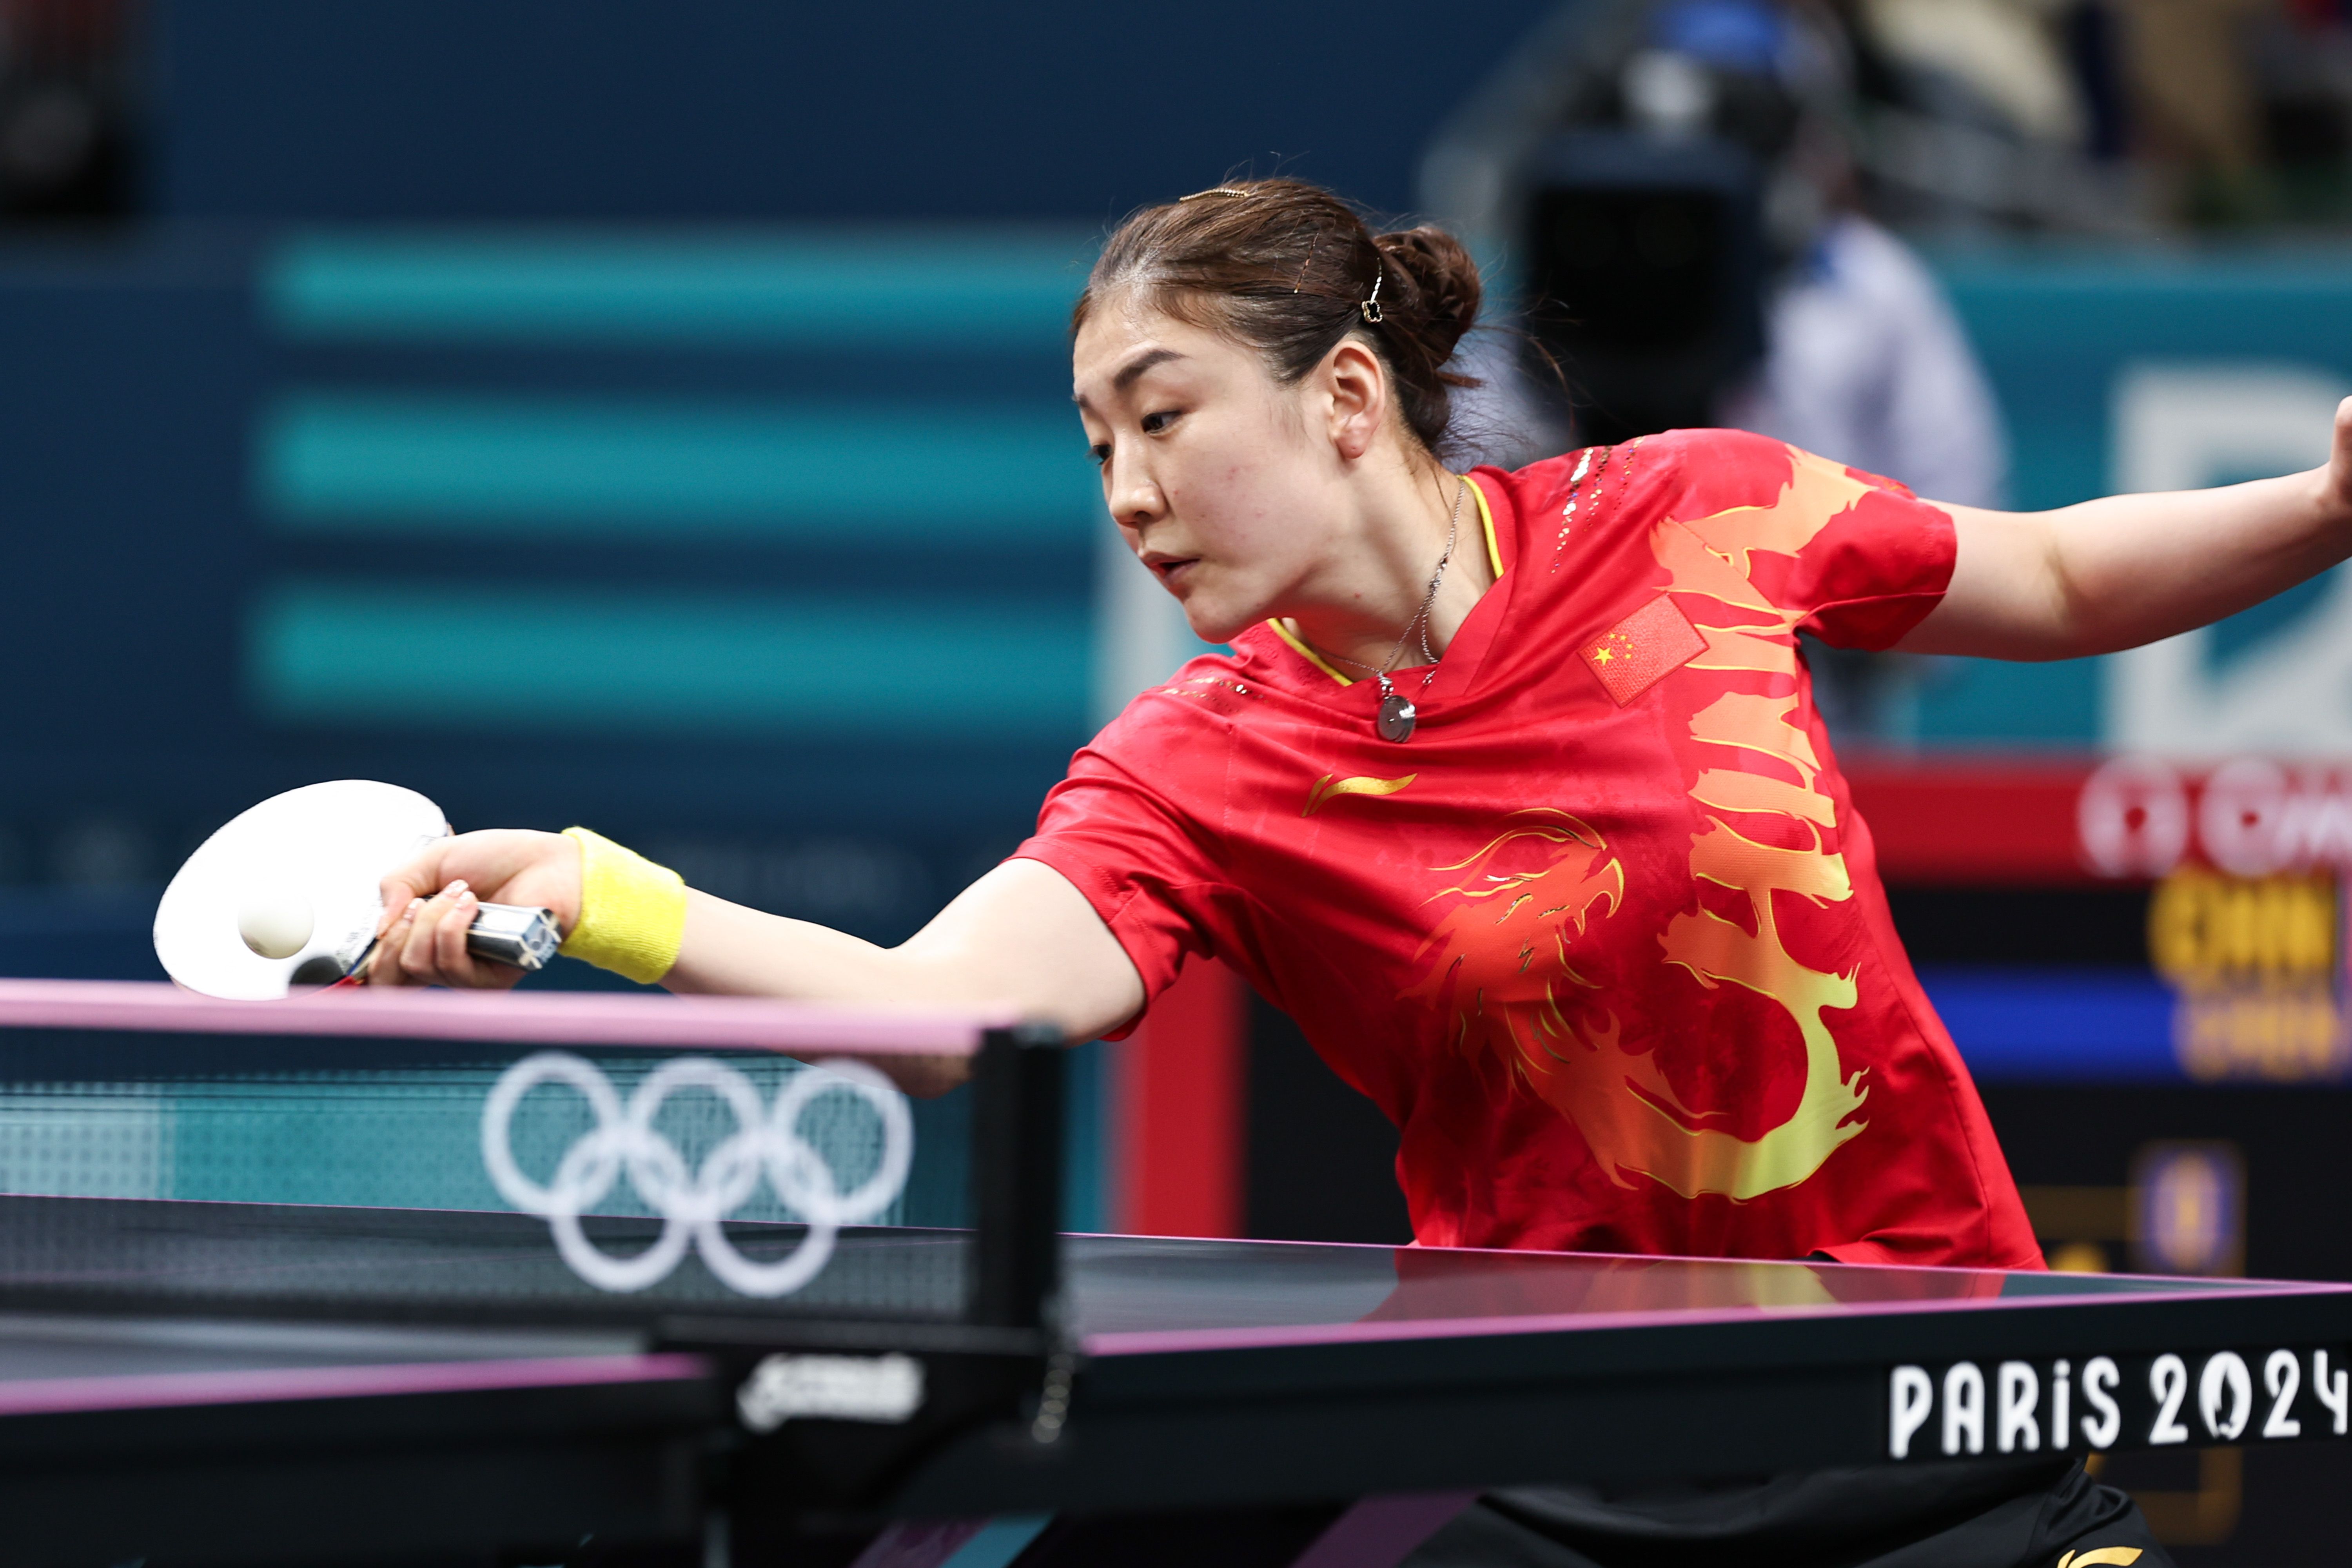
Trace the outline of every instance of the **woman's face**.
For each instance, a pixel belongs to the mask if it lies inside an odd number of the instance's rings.
[[[1286,614],[1333,553],[1339,457],[1331,438],[1335,406],[1326,377],[1312,373],[1294,387],[1276,384],[1254,349],[1116,295],[1091,312],[1074,347],[1074,394],[1092,451],[1101,466],[1107,505],[1128,544],[1181,604],[1192,630],[1205,640],[1222,643],[1268,615]]]

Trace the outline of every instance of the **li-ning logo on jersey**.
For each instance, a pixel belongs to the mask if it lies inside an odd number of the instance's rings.
[[[1415,782],[1419,774],[1411,774],[1392,779],[1361,776],[1339,777],[1326,773],[1312,786],[1301,816],[1312,816],[1326,805],[1339,797],[1349,795],[1386,796],[1401,792]]]
[[[1689,612],[1688,626],[1705,646],[1681,662],[1687,670],[1721,672],[1719,680],[1677,682],[1698,705],[1685,722],[1697,768],[1690,796],[1704,809],[1705,826],[1690,839],[1690,877],[1746,899],[1748,921],[1727,919],[1696,899],[1658,935],[1664,959],[1711,991],[1727,981],[1769,999],[1788,1014],[1803,1041],[1806,1076],[1800,1102],[1783,1121],[1752,1139],[1710,1124],[1709,1107],[1687,1105],[1656,1061],[1654,1038],[1623,1039],[1623,1021],[1598,981],[1579,971],[1576,949],[1591,921],[1614,916],[1625,900],[1625,871],[1597,829],[1565,811],[1529,809],[1504,817],[1495,838],[1465,861],[1436,868],[1454,879],[1431,897],[1444,910],[1418,954],[1424,977],[1402,995],[1445,1009],[1456,1047],[1494,1050],[1544,1100],[1573,1121],[1601,1167],[1622,1186],[1645,1175],[1688,1199],[1707,1193],[1744,1200],[1804,1182],[1843,1144],[1864,1131],[1862,1072],[1846,1075],[1823,1013],[1856,1005],[1856,978],[1808,968],[1787,950],[1775,898],[1789,893],[1821,905],[1852,898],[1843,856],[1830,846],[1836,804],[1818,784],[1821,767],[1798,709],[1794,615],[1775,604],[1749,578],[1752,552],[1797,552],[1828,522],[1872,490],[1842,468],[1791,450],[1791,475],[1774,503],[1656,525],[1651,543],[1673,596],[1720,605],[1719,613]]]

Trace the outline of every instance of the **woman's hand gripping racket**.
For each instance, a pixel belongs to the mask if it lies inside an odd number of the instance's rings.
[[[421,889],[405,891],[398,907],[382,901],[395,879],[424,861],[435,846],[455,842],[437,805],[414,791],[374,782],[347,780],[312,785],[269,798],[231,820],[198,847],[167,888],[155,915],[156,954],[174,982],[205,994],[237,999],[280,998],[295,986],[348,984],[385,976],[380,954],[394,926],[412,932],[418,911],[408,905]],[[477,900],[466,889],[436,889],[444,918],[460,901],[471,916],[452,933],[474,984],[510,984],[552,957],[564,930],[553,907]],[[577,868],[567,909],[577,913]]]
[[[446,984],[466,987],[507,987],[543,962],[519,963],[503,947],[506,931],[520,915],[538,918],[529,930],[545,931],[547,952],[577,923],[582,894],[580,846],[562,835],[516,830],[488,830],[436,838],[381,881],[383,921],[370,957],[362,957],[367,983],[382,984]],[[500,942],[499,948],[486,945],[486,935]]]

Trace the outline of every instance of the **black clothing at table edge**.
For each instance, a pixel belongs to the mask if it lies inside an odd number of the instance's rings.
[[[2061,1458],[1886,1467],[1787,1475],[1743,1485],[1664,1489],[1610,1494],[1581,1486],[1515,1489],[1488,1493],[1404,1559],[1399,1568],[1693,1568],[1735,1563],[1746,1568],[2053,1568],[2065,1553],[2137,1549],[2131,1568],[2171,1568],[2131,1499],[2090,1479],[2079,1461]],[[2122,1552],[2097,1560],[2123,1563]]]

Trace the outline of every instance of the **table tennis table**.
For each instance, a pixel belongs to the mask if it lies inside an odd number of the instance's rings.
[[[845,1229],[821,1277],[793,1296],[763,1300],[732,1292],[695,1258],[634,1292],[595,1290],[562,1266],[541,1216],[473,1210],[31,1194],[0,1196],[0,1501],[11,1563],[952,1563],[949,1549],[991,1518],[1260,1508],[1301,1510],[1300,1563],[1393,1563],[1399,1518],[1437,1519],[1482,1489],[1570,1480],[1617,1483],[2096,1450],[2339,1441],[2347,1433],[2352,1286],[1053,1234],[1061,1053],[1035,1031],[985,1018],[940,1026],[976,1054],[975,1224]],[[853,1021],[752,1008],[676,1010],[457,997],[342,1006],[332,1029],[519,1046],[560,1039],[804,1049],[804,1028],[854,1035]],[[56,1030],[270,1030],[332,1046],[322,998],[257,1017],[112,991],[0,987],[0,1059],[11,1032],[50,1050]],[[616,1213],[581,1221],[594,1243],[622,1256],[655,1245],[665,1221]],[[748,1258],[784,1256],[808,1234],[797,1223],[735,1221],[725,1232]]]

